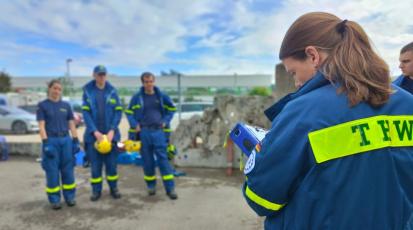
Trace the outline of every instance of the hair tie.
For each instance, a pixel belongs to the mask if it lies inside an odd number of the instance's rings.
[[[347,21],[349,20],[346,19],[341,22],[337,24],[337,31],[341,34],[343,34],[345,30],[345,26]]]

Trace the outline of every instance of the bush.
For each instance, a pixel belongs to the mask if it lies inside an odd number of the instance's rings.
[[[259,96],[270,96],[271,94],[271,92],[269,88],[267,87],[256,87],[252,88],[249,92],[249,95],[252,96],[256,95]]]

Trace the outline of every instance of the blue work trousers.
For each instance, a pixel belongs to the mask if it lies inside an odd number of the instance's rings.
[[[102,173],[103,165],[105,165],[106,175],[106,179],[111,190],[116,189],[117,187],[118,176],[117,171],[117,151],[115,147],[112,148],[111,152],[107,154],[102,154],[97,151],[94,147],[93,142],[85,144],[86,149],[91,165],[91,182],[93,194],[94,193],[100,194],[102,190],[102,181],[103,183]],[[115,142],[111,145],[115,146]]]
[[[74,156],[72,152],[72,140],[69,135],[65,137],[49,137],[48,142],[51,146],[51,151],[46,153],[42,153],[42,167],[46,174],[46,184],[47,182],[46,190],[48,197],[50,203],[59,203],[61,195],[61,190],[63,190],[63,194],[65,201],[73,201],[75,198],[76,188],[74,172],[75,161]]]
[[[156,188],[155,159],[155,155],[158,162],[159,167],[166,192],[168,192],[174,189],[174,180],[173,171],[167,157],[167,145],[166,141],[165,134],[162,129],[154,129],[142,128],[141,133],[140,132],[142,146],[141,149],[141,153],[143,162],[144,178],[147,184],[148,188]]]

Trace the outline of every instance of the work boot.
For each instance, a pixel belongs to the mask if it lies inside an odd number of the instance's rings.
[[[51,204],[51,208],[54,210],[58,210],[62,208],[60,201],[59,203],[53,203]]]
[[[94,202],[98,200],[99,200],[99,199],[101,195],[100,193],[93,193],[91,197],[90,196],[90,200]]]
[[[148,188],[147,191],[148,191],[148,195],[150,196],[154,196],[156,193],[156,189],[154,188]]]
[[[116,187],[115,189],[111,189],[111,192],[110,193],[114,200],[115,199],[120,199],[121,198],[121,194],[120,194],[118,189]]]
[[[72,207],[76,205],[76,201],[74,200],[68,200],[70,201],[66,201],[67,206]]]
[[[172,191],[167,192],[167,196],[172,200],[176,200],[178,197],[174,189],[170,190]]]

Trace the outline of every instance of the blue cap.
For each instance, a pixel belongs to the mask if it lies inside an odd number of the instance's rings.
[[[102,73],[106,74],[107,72],[107,71],[106,67],[102,65],[99,65],[95,67],[93,71],[94,74],[102,74]]]

